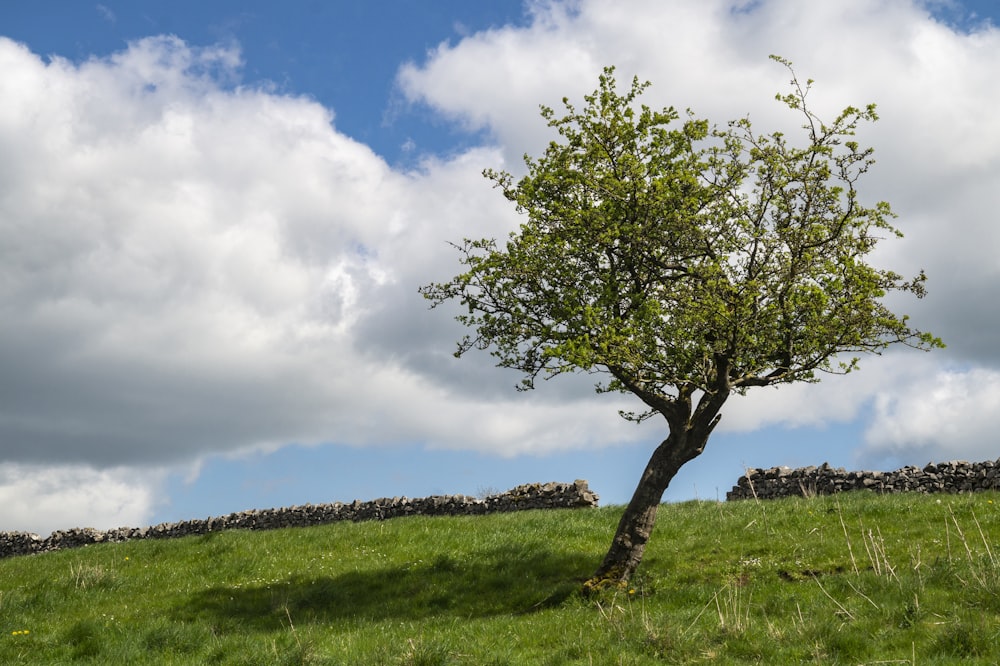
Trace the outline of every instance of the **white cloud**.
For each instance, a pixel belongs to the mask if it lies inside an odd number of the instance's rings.
[[[412,441],[453,448],[483,448],[505,452],[572,447],[591,436],[628,437],[612,417],[573,418],[574,407],[557,400],[526,400],[509,389],[517,379],[494,371],[487,355],[461,363],[449,354],[461,332],[442,311],[430,312],[415,290],[420,283],[448,277],[458,263],[447,242],[468,235],[507,233],[516,218],[479,172],[502,159],[493,149],[474,150],[445,161],[430,159],[413,173],[396,173],[366,147],[333,131],[330,112],[313,101],[237,86],[238,53],[190,48],[172,37],[134,42],[125,53],[76,65],[57,59],[46,62],[10,40],[0,40],[0,150],[13,157],[0,172],[0,352],[0,462],[31,467],[36,486],[24,481],[8,486],[28,497],[51,496],[51,507],[67,496],[100,523],[148,514],[151,486],[121,486],[123,476],[68,472],[65,464],[106,469],[190,463],[209,453],[334,441],[362,445]],[[17,505],[0,505],[0,528],[19,526]],[[81,494],[105,486],[109,502],[92,501]],[[35,524],[48,521],[45,508],[33,513]]]
[[[885,242],[874,259],[909,276],[925,267],[930,277],[928,299],[892,301],[897,310],[911,314],[916,325],[942,336],[950,349],[932,354],[932,364],[958,361],[995,368],[1000,360],[992,331],[1000,327],[1000,309],[991,306],[1000,276],[1000,261],[995,250],[1000,240],[994,218],[1000,199],[995,183],[1000,177],[1000,127],[992,118],[1000,103],[1000,89],[990,84],[1000,66],[1000,29],[979,24],[961,32],[931,16],[930,6],[916,2],[875,2],[801,3],[796,0],[676,2],[638,0],[616,3],[582,0],[568,13],[549,3],[536,3],[543,18],[527,29],[503,28],[436,50],[425,64],[405,66],[400,73],[401,87],[409,97],[473,126],[491,128],[509,161],[525,151],[538,154],[545,134],[540,120],[522,112],[542,102],[555,106],[563,94],[575,100],[594,87],[598,67],[616,63],[620,79],[636,74],[653,82],[645,103],[688,107],[718,123],[749,114],[758,130],[796,130],[798,119],[773,100],[773,92],[784,89],[789,74],[766,58],[772,52],[793,60],[799,76],[817,79],[810,97],[814,109],[829,117],[848,104],[878,103],[881,121],[858,132],[860,140],[876,147],[877,163],[861,186],[868,200],[889,199],[908,238]],[[827,380],[819,386],[796,386],[761,392],[729,404],[722,428],[745,431],[769,423],[801,425],[853,419],[887,381],[896,381],[907,363],[869,358],[860,374]]]
[[[2,507],[3,531],[32,531],[44,537],[55,530],[79,527],[91,527],[104,530],[125,526],[148,526],[155,507],[155,489],[162,479],[157,472],[123,468],[98,470],[85,466],[40,466],[13,464],[0,464],[0,503]]]
[[[866,458],[904,458],[914,464],[935,460],[990,460],[998,456],[996,433],[1000,411],[1000,372],[983,368],[941,370],[918,380],[899,384],[890,389],[884,387],[876,393],[874,419],[866,434],[866,446],[862,452]]]
[[[0,120],[0,141],[18,154],[17,169],[3,174],[0,231],[4,276],[0,304],[7,325],[0,334],[7,376],[2,414],[6,458],[40,460],[78,460],[112,464],[139,460],[184,458],[211,446],[226,449],[273,437],[332,437],[324,417],[306,417],[293,405],[302,391],[315,390],[318,402],[336,402],[337,383],[324,377],[358,373],[346,332],[366,308],[372,291],[391,280],[392,268],[380,264],[377,247],[392,239],[387,222],[405,201],[406,178],[392,173],[370,150],[332,131],[329,112],[313,102],[218,84],[233,76],[239,55],[216,49],[199,52],[170,37],[138,41],[125,53],[75,66],[58,59],[47,65],[18,45],[0,41],[2,96],[9,101]],[[212,67],[223,67],[221,76],[205,74]],[[289,426],[304,416],[301,429]]]

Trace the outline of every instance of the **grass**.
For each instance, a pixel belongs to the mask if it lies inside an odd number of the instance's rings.
[[[633,587],[584,599],[576,591],[600,561],[622,509],[540,511],[477,517],[418,517],[267,532],[234,531],[180,539],[109,544],[0,561],[0,664],[327,664],[444,665],[790,663],[845,664],[995,664],[1000,655],[1000,495],[858,495],[737,503],[693,502],[661,506],[657,529]]]

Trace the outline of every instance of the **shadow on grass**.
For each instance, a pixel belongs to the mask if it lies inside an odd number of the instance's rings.
[[[571,555],[544,550],[507,547],[467,556],[469,560],[459,560],[443,553],[430,562],[418,561],[405,566],[376,568],[325,577],[297,576],[257,586],[218,586],[196,593],[174,611],[176,619],[206,621],[214,626],[266,631],[287,627],[290,618],[295,624],[344,620],[418,620],[436,616],[475,617],[528,613],[558,605],[575,593],[594,566],[593,556]]]

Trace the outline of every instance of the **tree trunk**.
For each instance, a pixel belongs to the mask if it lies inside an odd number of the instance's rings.
[[[584,584],[584,590],[588,592],[607,587],[626,585],[641,562],[647,543],[653,531],[657,510],[664,492],[672,479],[683,465],[701,453],[709,436],[695,438],[691,431],[686,430],[678,434],[674,432],[655,449],[629,502],[620,521],[610,548],[599,568]]]

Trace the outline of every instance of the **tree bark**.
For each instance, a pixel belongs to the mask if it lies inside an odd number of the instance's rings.
[[[678,434],[673,428],[671,434],[655,449],[623,514],[610,548],[599,568],[584,584],[584,591],[589,592],[608,587],[622,586],[627,584],[642,560],[646,545],[652,533],[658,508],[664,492],[675,475],[683,465],[701,453],[708,438],[708,433],[698,434],[684,428]]]

